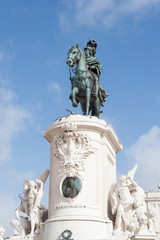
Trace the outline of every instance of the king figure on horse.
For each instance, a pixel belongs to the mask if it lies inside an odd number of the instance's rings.
[[[85,54],[87,63],[88,69],[91,73],[93,78],[93,90],[92,95],[96,100],[98,96],[99,81],[100,73],[101,75],[102,66],[101,64],[95,56],[96,52],[97,44],[95,41],[95,40],[92,39],[88,41],[86,47],[84,49]]]
[[[81,48],[80,50],[78,43],[76,47],[73,46],[69,48],[67,63],[70,67],[74,67],[75,64],[76,66],[77,67],[73,71],[75,75],[72,78],[70,75],[70,78],[72,86],[72,92],[71,90],[70,98],[74,107],[77,107],[79,102],[80,102],[83,114],[84,115],[89,115],[90,110],[91,111],[91,115],[99,117],[100,111],[101,106],[104,106],[104,102],[105,102],[108,95],[105,91],[99,84],[99,79],[101,72],[102,68],[101,64],[95,56],[97,45],[96,41],[92,39],[87,42],[87,44],[85,48],[84,49],[84,53]]]

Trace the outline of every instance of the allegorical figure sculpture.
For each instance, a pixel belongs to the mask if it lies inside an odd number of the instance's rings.
[[[116,232],[121,231],[126,231],[126,227],[132,216],[132,206],[134,202],[134,200],[132,196],[130,191],[131,185],[133,183],[130,183],[125,175],[123,175],[119,177],[120,184],[115,190],[112,194],[113,205],[112,206],[112,213],[115,214],[116,212],[116,218],[114,231],[115,230]]]
[[[40,203],[44,190],[44,184],[49,174],[49,170],[46,170],[41,176],[34,181],[29,180],[25,180],[24,183],[23,193],[23,197],[20,197],[21,201],[21,205],[16,209],[16,214],[17,220],[19,220],[21,232],[20,233],[21,236],[26,235],[32,235],[36,233],[38,233],[41,221],[42,223],[46,213],[47,209],[43,206]],[[19,215],[19,210],[27,215],[27,217],[24,217]]]
[[[151,220],[152,216],[150,216],[147,212],[145,200],[145,194],[143,189],[137,185],[137,184],[133,179],[137,168],[137,164],[132,170],[128,172],[127,176],[123,175],[119,177],[120,184],[118,187],[116,184],[112,186],[111,192],[111,196],[112,214],[115,215],[115,221],[114,234],[118,234],[123,233],[128,231],[132,233],[133,234],[139,233],[143,230],[148,231],[152,228],[152,232],[154,227],[152,227],[153,221]]]
[[[68,56],[67,59],[67,63],[70,67],[74,67],[76,64],[76,69],[72,71],[76,74],[72,77],[70,77],[72,86],[71,95],[70,93],[70,98],[74,107],[77,107],[79,102],[80,102],[83,115],[89,115],[90,110],[91,111],[91,115],[99,117],[100,111],[101,106],[104,106],[104,102],[105,102],[108,95],[105,91],[99,84],[99,79],[101,72],[102,68],[101,64],[97,59],[95,56],[97,45],[96,41],[92,39],[88,41],[88,42],[85,49],[84,48],[85,53],[85,55],[81,48],[80,50],[78,43],[76,47],[73,46],[69,48]]]

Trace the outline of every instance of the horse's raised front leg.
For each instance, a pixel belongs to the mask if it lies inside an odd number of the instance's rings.
[[[72,90],[71,95],[72,96],[71,99],[72,99],[72,103],[73,107],[77,107],[78,105],[78,104],[76,100],[76,96],[79,92],[79,89],[76,87],[75,86]]]
[[[91,92],[90,87],[87,87],[86,90],[86,114],[84,115],[89,115],[90,102]]]

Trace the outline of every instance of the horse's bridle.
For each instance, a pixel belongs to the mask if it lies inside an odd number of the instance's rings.
[[[81,52],[79,48],[76,49],[78,49],[76,57],[74,58],[69,57],[70,61],[71,59],[74,65],[76,64],[75,58],[76,58],[79,53],[80,55],[80,59],[81,57]],[[72,78],[71,73],[71,69],[73,73],[76,74],[76,68],[72,69],[74,68],[72,67],[68,64],[69,68],[70,80]],[[68,60],[67,59],[67,61],[68,61]]]
[[[69,66],[69,69],[70,79],[72,79],[71,73],[71,69],[72,71],[75,75],[77,71],[75,67],[73,70],[73,67]],[[73,58],[69,57],[69,59],[73,61],[74,65],[76,64],[75,58]],[[81,57],[81,52],[79,48],[76,49],[78,49],[76,57],[79,53],[80,55],[80,59]],[[86,72],[88,72],[84,70],[80,70],[78,71],[82,73]],[[68,61],[68,60],[67,59],[67,61]],[[69,65],[69,64],[68,63],[68,65]]]
[[[76,63],[75,58],[73,58],[69,57],[67,60],[67,63],[69,59],[70,60],[72,60],[75,66]],[[79,48],[76,49],[78,49],[76,57],[77,57],[77,56],[79,53],[81,58],[81,52]],[[70,64],[68,64],[68,65],[69,65]]]

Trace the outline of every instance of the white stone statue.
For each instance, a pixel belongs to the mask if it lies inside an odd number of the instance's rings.
[[[19,220],[12,220],[10,224],[11,225],[13,229],[13,234],[14,232],[13,236],[12,236],[8,239],[14,239],[19,240],[17,239],[22,239],[27,235],[30,233],[31,229],[30,222],[28,218],[28,217],[19,216]]]
[[[132,188],[131,191],[131,195],[132,195],[134,199],[133,210],[134,214],[136,217],[138,222],[138,231],[143,228],[144,229],[148,229],[147,223],[148,225],[148,219],[146,213],[147,212],[145,200],[145,194],[144,190],[140,187],[139,186],[135,186],[135,188]],[[137,231],[137,230],[135,231],[136,233]]]
[[[13,230],[13,236],[12,236],[8,239],[13,239],[17,240],[21,239],[25,236],[25,232],[24,232],[22,227],[21,226],[20,222],[19,221],[14,219],[14,220],[11,221],[10,224],[12,226]]]
[[[34,235],[35,233],[39,233],[40,224],[42,221],[43,216],[46,212],[46,208],[40,204],[41,199],[43,195],[44,189],[44,184],[49,174],[49,170],[46,170],[41,176],[34,181],[29,180],[25,180],[24,183],[23,194],[25,195],[22,197],[20,197],[21,201],[21,205],[16,209],[16,216],[20,223],[21,230],[21,234],[28,235]],[[19,211],[20,211],[26,214],[29,218],[29,220],[27,217],[25,218],[19,215]],[[28,223],[30,223],[30,227],[29,225]]]
[[[145,193],[143,189],[137,185],[137,183],[133,180],[135,173],[137,169],[137,164],[133,169],[128,172],[127,176],[123,175],[119,177],[120,184],[118,187],[117,184],[113,184],[111,191],[111,196],[112,214],[115,215],[115,221],[114,234],[120,234],[125,233],[128,231],[132,234],[148,234],[149,231],[153,233],[155,229],[155,225],[154,214],[152,213],[147,212],[145,198]]]
[[[151,233],[158,232],[159,232],[159,223],[156,209],[154,207],[150,207],[147,212],[148,220],[148,228]]]
[[[131,193],[131,189],[136,187],[137,185],[133,180],[133,179],[137,166],[135,166],[133,170],[128,172],[127,176],[123,175],[121,175],[119,179],[120,183],[120,185],[119,186],[115,185],[113,187],[111,190],[111,196],[112,210],[112,214],[116,214],[116,218],[115,222],[114,233],[119,232],[125,232],[127,229],[128,224],[131,220],[133,216],[133,209],[134,199]]]
[[[3,240],[2,236],[4,235],[5,231],[5,230],[1,225],[0,227],[0,240]]]

